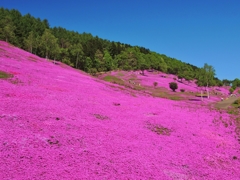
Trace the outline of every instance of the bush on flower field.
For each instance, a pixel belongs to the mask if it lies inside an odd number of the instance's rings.
[[[180,89],[181,92],[185,92],[185,89]]]
[[[171,88],[175,93],[176,89],[178,89],[178,84],[174,82],[173,82],[169,83],[170,90]]]
[[[153,83],[154,87],[157,87],[158,83],[156,82]]]
[[[240,105],[240,97],[237,101],[236,99],[236,103]]]
[[[240,98],[238,98],[234,103],[234,104],[239,105],[240,105]]]

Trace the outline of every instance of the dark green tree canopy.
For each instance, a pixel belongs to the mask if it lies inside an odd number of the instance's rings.
[[[173,82],[169,83],[170,90],[171,88],[175,93],[176,89],[178,89],[178,84],[176,82]]]

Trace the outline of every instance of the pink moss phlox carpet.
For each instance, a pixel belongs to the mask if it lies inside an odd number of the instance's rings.
[[[55,64],[51,61],[41,58],[10,45],[4,42],[0,42],[0,70],[12,74],[14,78],[8,79],[0,79],[0,179],[5,180],[14,179],[18,180],[35,179],[41,180],[64,179],[140,179],[183,180],[224,179],[235,180],[240,179],[240,147],[234,131],[235,127],[231,117],[225,112],[219,112],[201,105],[140,95],[134,97],[127,93],[112,88],[105,83],[91,77],[82,72],[61,64]],[[150,73],[143,77],[141,82],[147,84],[152,77],[151,84],[154,80]],[[178,85],[188,90],[196,90],[195,85]],[[158,81],[159,86],[164,85],[165,79]]]

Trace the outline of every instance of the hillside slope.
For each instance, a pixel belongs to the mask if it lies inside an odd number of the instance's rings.
[[[240,179],[240,147],[234,131],[235,127],[231,117],[223,111],[216,111],[200,104],[192,104],[153,97],[142,94],[133,96],[127,91],[112,87],[109,83],[95,79],[81,71],[75,70],[61,63],[55,64],[45,59],[40,58],[8,44],[0,41],[0,70],[12,75],[13,77],[6,79],[0,79],[0,136],[1,140],[0,149],[0,179],[44,179],[159,179],[173,180],[202,179],[230,179],[235,180]]]

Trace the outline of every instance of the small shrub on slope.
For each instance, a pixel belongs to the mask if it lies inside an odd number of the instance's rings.
[[[156,82],[153,83],[154,87],[157,87],[158,83]]]
[[[235,91],[234,90],[233,88],[230,88],[229,91],[231,94]]]
[[[236,107],[240,108],[240,98],[238,98],[233,104],[234,107]]]
[[[233,103],[236,104],[240,105],[240,98],[238,99]]]
[[[170,90],[171,89],[175,92],[176,89],[178,89],[178,84],[174,82],[173,82],[169,83]]]
[[[185,92],[185,89],[180,89],[181,92]]]

